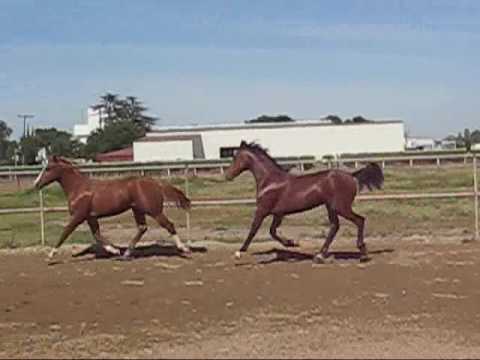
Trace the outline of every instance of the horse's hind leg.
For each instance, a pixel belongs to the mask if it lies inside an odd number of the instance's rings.
[[[272,238],[278,241],[283,245],[287,247],[291,247],[298,246],[299,244],[293,240],[289,239],[286,239],[278,235],[277,230],[280,225],[281,225],[283,218],[284,217],[279,215],[275,215],[274,214],[272,223],[270,229],[270,234]]]
[[[190,252],[190,250],[180,239],[176,231],[174,224],[162,213],[159,214],[155,216],[153,216],[160,226],[161,226],[167,230],[172,237],[172,238],[175,242],[177,249],[178,249],[183,252],[188,253]]]
[[[136,245],[143,235],[147,230],[147,228],[145,214],[141,212],[134,210],[133,211],[133,212],[135,220],[137,227],[137,232],[130,242],[127,249],[124,254],[124,258],[129,258],[132,254],[134,250]]]
[[[325,207],[327,208],[330,225],[329,233],[328,233],[325,241],[320,251],[320,254],[325,257],[327,257],[329,248],[335,237],[339,229],[339,220],[338,215],[335,209],[333,209],[329,204]]]
[[[366,260],[368,257],[368,253],[366,245],[364,241],[364,234],[365,218],[362,216],[357,214],[352,210],[351,206],[348,208],[342,209],[338,211],[341,216],[353,222],[357,227],[357,246],[360,251],[361,255],[361,260]]]

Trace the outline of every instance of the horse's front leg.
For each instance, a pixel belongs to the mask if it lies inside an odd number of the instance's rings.
[[[91,231],[95,239],[97,244],[99,244],[108,252],[115,255],[119,255],[120,254],[120,250],[116,248],[107,240],[101,235],[99,224],[97,218],[93,217],[89,217],[87,220],[88,223]]]
[[[250,231],[247,237],[239,251],[235,252],[235,257],[240,260],[241,254],[242,252],[246,252],[253,238],[256,234],[262,223],[264,219],[267,215],[266,213],[257,209],[251,226]]]
[[[294,240],[284,238],[280,236],[277,232],[278,227],[281,225],[284,216],[282,215],[275,215],[274,214],[272,223],[270,229],[270,234],[272,238],[280,242],[283,246],[288,247],[295,247],[299,246],[299,242]]]
[[[73,214],[72,219],[71,217],[70,221],[65,227],[55,247],[50,251],[49,255],[49,259],[52,259],[58,251],[58,249],[68,237],[77,227],[79,225],[85,220],[85,216],[82,214]]]

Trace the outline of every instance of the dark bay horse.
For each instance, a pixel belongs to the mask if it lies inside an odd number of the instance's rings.
[[[101,235],[98,219],[104,217],[116,215],[131,209],[137,226],[137,232],[130,242],[128,248],[123,255],[126,259],[131,256],[136,244],[147,230],[146,215],[150,216],[156,220],[158,224],[167,230],[175,242],[178,249],[183,252],[189,252],[189,248],[183,244],[176,232],[175,226],[163,213],[163,200],[171,201],[181,208],[188,210],[190,206],[190,200],[178,189],[164,182],[160,183],[151,178],[145,177],[135,177],[111,180],[94,180],[83,174],[67,160],[54,156],[49,158],[34,184],[38,190],[57,180],[68,198],[68,205],[71,218],[69,222],[65,227],[56,245],[49,254],[50,259],[54,256],[58,249],[67,238],[82,222],[86,220],[97,243],[105,248],[108,252],[118,255],[119,251]]]
[[[325,170],[314,173],[301,175],[293,175],[281,168],[259,144],[242,142],[234,157],[233,162],[225,174],[227,180],[232,180],[244,171],[249,170],[253,175],[256,181],[256,210],[249,234],[239,251],[235,254],[237,258],[241,257],[241,252],[245,252],[266,216],[273,215],[273,219],[270,229],[271,236],[285,246],[298,246],[297,242],[280,237],[277,233],[277,229],[286,215],[302,212],[322,205],[326,206],[330,223],[330,230],[320,251],[314,258],[316,262],[323,262],[328,255],[328,250],[339,228],[339,215],[353,222],[357,227],[357,245],[361,254],[361,261],[368,258],[367,248],[364,239],[364,230],[365,218],[352,210],[352,204],[357,193],[364,188],[381,188],[384,180],[381,168],[374,162],[359,170],[352,173],[337,169]]]

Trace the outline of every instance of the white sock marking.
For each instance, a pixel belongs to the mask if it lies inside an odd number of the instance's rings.
[[[50,252],[48,256],[51,260],[57,253],[59,251],[55,248],[53,248]]]
[[[120,254],[120,250],[116,248],[109,244],[108,244],[104,246],[105,250],[111,253],[116,255]]]

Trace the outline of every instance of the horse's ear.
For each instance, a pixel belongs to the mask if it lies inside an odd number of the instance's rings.
[[[59,159],[57,155],[53,155],[51,158],[53,162],[56,162],[54,163],[58,162]]]

